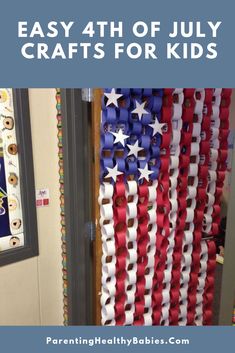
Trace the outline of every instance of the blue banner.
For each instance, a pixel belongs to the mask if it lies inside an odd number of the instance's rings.
[[[147,0],[143,3],[122,0],[114,1],[103,0],[95,1],[83,1],[69,0],[64,2],[53,0],[48,1],[42,0],[38,1],[23,0],[16,2],[7,1],[2,5],[0,22],[1,44],[0,65],[2,69],[0,81],[2,86],[9,87],[155,87],[234,87],[234,23],[235,3],[230,0],[198,0],[189,4],[188,0],[175,1],[171,0],[165,1]]]
[[[188,353],[208,352],[219,353],[225,350],[231,350],[234,345],[234,327],[130,327],[79,327],[2,327],[0,332],[1,350],[10,353],[14,353],[18,350],[27,353],[48,353],[52,352],[65,353],[80,352],[84,353],[89,352],[135,352]]]

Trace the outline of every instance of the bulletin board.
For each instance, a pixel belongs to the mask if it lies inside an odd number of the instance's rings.
[[[19,168],[18,147],[16,139],[15,123],[12,90],[8,89],[0,89],[0,114],[1,118],[0,137],[0,218],[1,225],[0,230],[0,252],[16,247],[24,246],[24,227],[22,213],[21,191],[20,186],[21,182],[19,172]]]
[[[28,92],[27,90],[15,90],[1,87],[0,92],[0,264],[3,265],[37,255],[38,253],[37,230],[35,196],[33,162],[32,149]]]

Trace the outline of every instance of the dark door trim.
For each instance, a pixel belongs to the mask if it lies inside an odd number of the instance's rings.
[[[64,166],[64,187],[65,209],[66,244],[67,252],[68,296],[68,325],[87,325],[92,324],[92,302],[91,298],[92,288],[92,270],[91,233],[92,229],[91,224],[91,164],[90,131],[90,124],[89,103],[82,102],[81,89],[61,89],[61,96],[62,122],[62,135]]]

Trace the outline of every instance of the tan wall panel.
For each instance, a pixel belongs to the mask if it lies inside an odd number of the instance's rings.
[[[32,137],[34,161],[35,181],[37,188],[49,188],[50,194],[50,203],[49,207],[37,208],[39,239],[39,251],[40,255],[38,259],[39,287],[39,291],[41,318],[42,325],[61,325],[63,320],[62,309],[62,277],[61,254],[60,215],[59,192],[58,160],[56,106],[55,93],[55,89],[29,89]]]
[[[33,258],[18,263],[5,266],[0,268],[0,279],[1,283],[0,288],[0,325],[40,325],[39,298],[38,292],[37,259]]]

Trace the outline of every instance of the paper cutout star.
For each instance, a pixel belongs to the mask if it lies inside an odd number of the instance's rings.
[[[111,93],[104,93],[104,94],[108,99],[107,104],[106,102],[106,106],[108,106],[112,104],[113,104],[117,107],[118,107],[118,103],[117,100],[124,95],[120,94],[118,94],[116,93],[114,88],[112,88]]]
[[[139,178],[139,180],[145,178],[148,182],[149,180],[149,175],[150,175],[154,172],[149,170],[148,169],[148,164],[146,163],[145,167],[143,169],[139,168],[138,169],[141,174]]]
[[[118,165],[116,164],[114,168],[111,168],[107,167],[108,173],[105,177],[106,178],[107,178],[111,177],[114,181],[115,182],[116,182],[117,176],[123,174],[122,172],[118,171]]]
[[[157,120],[157,116],[156,119],[154,123],[153,124],[149,124],[149,125],[153,130],[153,136],[157,133],[161,134],[162,136],[163,131],[162,133],[162,129],[165,125],[166,127],[166,123],[159,123],[158,118]]]
[[[115,137],[114,144],[118,143],[120,142],[124,147],[125,145],[125,139],[126,139],[130,136],[123,134],[122,129],[119,129],[118,133],[112,132],[110,133],[113,134]]]
[[[144,109],[144,107],[146,103],[146,102],[141,103],[141,105],[137,100],[136,103],[136,107],[131,113],[139,114],[138,115],[140,121],[143,114],[149,114],[149,112],[148,111]]]
[[[128,156],[133,155],[137,158],[138,156],[138,152],[144,149],[144,148],[139,147],[138,144],[138,140],[137,140],[134,145],[131,145],[127,144],[128,147],[130,151],[129,150]]]

